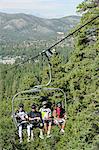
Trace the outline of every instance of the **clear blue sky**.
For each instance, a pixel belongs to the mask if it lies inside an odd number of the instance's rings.
[[[1,12],[12,13],[25,13],[34,15],[45,18],[59,18],[64,16],[73,15],[77,15],[76,11],[76,7],[77,7],[79,3],[83,2],[85,0],[0,0],[0,10]]]

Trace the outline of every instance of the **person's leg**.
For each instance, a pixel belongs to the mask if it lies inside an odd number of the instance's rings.
[[[27,131],[28,137],[27,141],[29,142],[30,140],[31,132],[32,124],[28,125],[27,126]]]
[[[66,122],[67,121],[63,120],[62,127],[63,131],[64,130]]]
[[[48,122],[48,127],[47,136],[48,138],[52,136],[50,135],[51,131],[51,128],[52,122],[50,122],[52,121]]]
[[[18,131],[19,133],[20,143],[22,143],[22,125],[19,125],[19,130]]]
[[[34,140],[34,137],[33,130],[31,130],[31,140]]]
[[[44,125],[43,123],[39,123],[38,128],[39,126],[40,133],[39,137],[42,139],[44,139],[43,133],[43,129]]]
[[[48,128],[47,135],[50,135],[52,122],[50,122],[52,121],[48,122]]]
[[[59,122],[58,125],[59,129],[61,129],[61,124]]]
[[[64,130],[66,122],[65,119],[62,119],[63,123],[62,121],[61,131],[62,133],[66,132]]]
[[[43,133],[43,129],[39,128],[40,132],[39,138],[40,137],[42,139],[44,139]]]
[[[61,128],[61,126],[58,119],[56,119],[54,120],[54,124],[56,124],[59,128],[60,130]]]
[[[47,124],[48,123],[44,122],[44,128],[46,135],[48,130],[47,128]]]

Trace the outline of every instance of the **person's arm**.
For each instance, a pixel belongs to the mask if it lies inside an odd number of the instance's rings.
[[[29,117],[29,121],[32,121],[36,119],[34,118]]]
[[[19,111],[17,110],[14,115],[16,117],[18,117]]]
[[[48,117],[50,120],[52,116],[51,109],[49,109]]]
[[[42,120],[42,115],[40,111],[39,114],[40,115],[39,120],[41,120],[42,122],[43,118]]]
[[[27,113],[25,113],[25,119],[28,120],[29,118]]]
[[[54,110],[52,116],[53,114],[54,120],[56,117],[56,110]]]
[[[19,111],[15,112],[15,115],[14,115],[17,120],[21,119],[20,116]]]
[[[62,117],[66,120],[67,119],[67,115],[64,109],[64,115],[63,116],[65,117]]]
[[[39,115],[38,117],[31,117],[31,113],[28,114],[29,121],[37,120],[41,120],[40,119]]]
[[[28,113],[28,120],[31,121],[34,119],[32,118],[31,117],[31,113],[32,112]]]

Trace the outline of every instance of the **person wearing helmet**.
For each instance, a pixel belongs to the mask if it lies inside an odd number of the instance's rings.
[[[52,122],[51,115],[51,110],[52,109],[48,108],[48,104],[47,101],[43,101],[42,104],[42,106],[39,111],[41,112],[44,125],[44,129],[46,134],[47,134],[47,138],[51,137],[51,134],[50,136]]]
[[[60,131],[62,134],[66,131],[64,131],[66,120],[66,115],[64,107],[63,109],[61,104],[62,103],[58,102],[54,110],[53,110],[54,124],[58,125],[59,129],[60,127]]]
[[[34,128],[39,128],[40,129],[40,133],[39,137],[42,139],[44,139],[43,133],[43,129],[42,131],[44,124],[43,126],[43,122],[42,118],[41,113],[36,110],[36,105],[34,104],[32,104],[31,109],[32,109],[28,114],[28,118],[30,123],[27,127],[28,139],[28,143],[30,140],[30,136],[32,141],[33,139],[33,132],[30,131]],[[32,132],[32,136],[31,134]]]
[[[15,114],[16,119],[18,124],[17,123],[19,136],[20,143],[22,143],[22,129],[26,127],[26,121],[27,123],[26,119],[27,121],[27,115],[24,109],[24,104],[20,103],[22,104],[19,104],[19,108]]]

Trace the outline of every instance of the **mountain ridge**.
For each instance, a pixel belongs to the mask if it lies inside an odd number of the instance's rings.
[[[41,18],[31,15],[21,13],[17,14],[11,14],[1,13],[0,11],[0,41],[15,41],[32,39],[33,40],[37,40],[44,39],[44,40],[56,37],[61,31],[64,35],[66,33],[75,26],[79,22],[80,18],[79,16],[70,16],[64,17],[57,19],[49,19]]]

